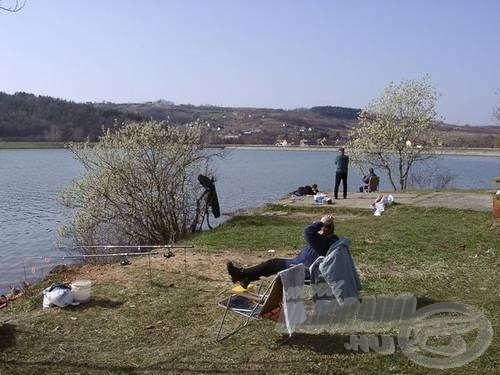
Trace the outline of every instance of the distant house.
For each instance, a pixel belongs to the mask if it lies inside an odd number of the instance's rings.
[[[277,146],[286,147],[288,144],[287,140],[285,139],[281,140],[277,140],[275,144]]]
[[[258,128],[254,128],[256,129],[251,129],[245,130],[241,133],[244,135],[249,135],[259,133],[263,132],[262,131],[262,130]]]

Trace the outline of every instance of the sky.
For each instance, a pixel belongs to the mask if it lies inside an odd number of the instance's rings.
[[[500,101],[500,33],[500,1],[422,0],[310,1],[176,0],[27,0],[25,7],[18,13],[0,12],[0,28],[2,35],[0,46],[0,91],[11,93],[22,91],[80,102],[90,101],[139,102],[163,99],[182,104],[282,108],[288,109],[326,105],[362,108],[379,95],[390,82],[429,76],[439,95],[438,108],[440,119],[448,123],[478,125],[494,125],[493,107]],[[0,0],[0,5],[6,6],[14,0]]]

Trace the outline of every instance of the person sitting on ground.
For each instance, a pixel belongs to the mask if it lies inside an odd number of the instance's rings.
[[[379,177],[374,173],[374,169],[370,167],[369,170],[369,174],[362,177],[362,183],[363,181],[364,185],[360,186],[359,191],[362,192],[366,189],[368,189],[368,185],[371,177]]]
[[[332,215],[325,215],[320,220],[313,223],[306,227],[304,231],[304,237],[307,245],[300,251],[298,255],[291,259],[283,258],[274,258],[252,267],[244,268],[236,267],[232,261],[227,261],[227,270],[233,283],[239,282],[242,287],[246,289],[249,283],[258,279],[263,276],[268,277],[288,268],[301,263],[306,267],[306,278],[308,274],[308,269],[319,256],[325,256],[332,244],[340,239],[334,233],[334,219]]]

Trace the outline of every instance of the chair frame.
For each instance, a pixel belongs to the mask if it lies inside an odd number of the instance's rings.
[[[219,325],[215,341],[220,342],[233,335],[248,325],[251,320],[259,320],[263,318],[262,315],[272,310],[276,304],[276,299],[280,300],[277,304],[281,303],[282,298],[283,288],[280,276],[276,275],[262,295],[248,292],[239,294],[231,294],[227,300],[225,305],[219,302],[219,306],[225,309],[223,316]],[[234,330],[222,336],[221,335],[222,329],[226,319],[228,311],[231,311],[245,318]],[[240,296],[249,300],[255,303],[254,308],[248,313],[244,313],[230,307],[231,303],[231,299]]]

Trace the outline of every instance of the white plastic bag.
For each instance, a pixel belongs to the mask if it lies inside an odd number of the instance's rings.
[[[73,296],[70,289],[56,287],[49,291],[51,288],[49,287],[43,291],[44,296],[43,301],[43,308],[48,308],[52,305],[55,305],[59,307],[64,307],[68,305],[73,304]]]
[[[313,197],[315,203],[323,203],[326,197],[327,196],[323,193],[319,192]]]

